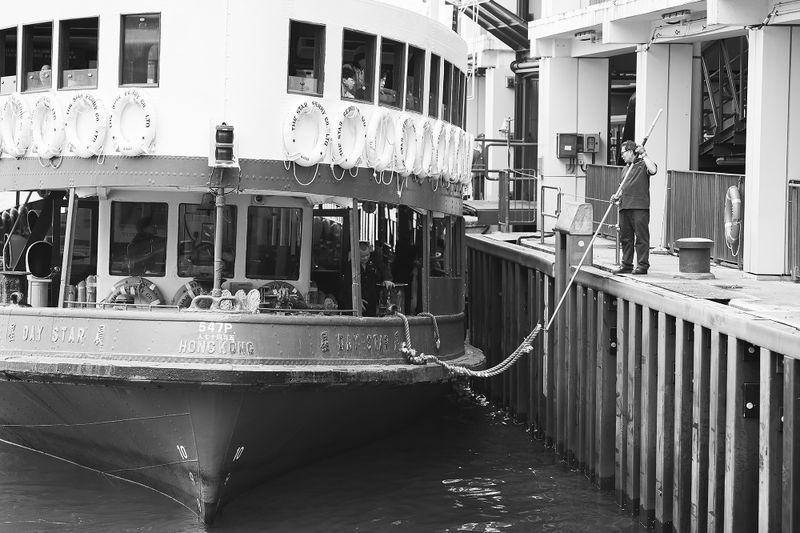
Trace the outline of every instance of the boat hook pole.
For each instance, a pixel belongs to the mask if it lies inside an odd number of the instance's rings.
[[[611,202],[596,229],[583,255],[577,265],[551,317],[544,329],[545,331],[549,330],[560,309],[590,250],[606,220],[615,204]],[[647,132],[640,146],[644,146],[648,140],[663,110],[660,108],[657,113]],[[633,165],[628,164],[625,174],[614,196],[617,197],[621,195],[622,189],[628,177]]]

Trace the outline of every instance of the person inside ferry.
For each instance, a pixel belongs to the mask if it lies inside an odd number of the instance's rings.
[[[41,68],[39,74],[39,80],[42,87],[51,87],[51,68],[49,64],[44,64]]]
[[[127,247],[127,255],[129,263],[130,273],[135,275],[148,273],[154,271],[157,266],[157,259],[163,254],[164,244],[163,239],[155,235],[153,231],[153,223],[152,218],[148,216],[144,216],[137,221],[136,226],[137,232]]]
[[[355,87],[354,93],[357,99],[367,99],[366,74],[365,70],[366,68],[366,55],[362,52],[357,52],[354,57],[354,66],[353,64]]]
[[[344,98],[352,99],[356,97],[355,90],[356,86],[355,75],[355,69],[349,65],[343,65],[342,70],[341,97]]]
[[[360,274],[361,278],[361,310],[363,316],[373,317],[377,315],[377,310],[379,291],[379,286],[382,285],[387,288],[394,287],[390,270],[382,262],[376,261],[371,252],[369,241],[359,241]],[[344,282],[341,287],[339,301],[344,309],[354,308],[352,301],[352,270],[348,261]]]

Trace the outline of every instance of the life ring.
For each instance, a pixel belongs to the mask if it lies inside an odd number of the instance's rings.
[[[473,143],[473,136],[466,132],[462,131],[462,153],[461,157],[462,169],[462,183],[465,185],[469,184],[471,180],[471,160],[472,154],[471,147]]]
[[[395,138],[395,120],[393,114],[383,108],[377,108],[370,118],[368,129],[366,150],[367,162],[369,166],[379,172],[389,169],[393,162]]]
[[[288,113],[285,120],[283,133],[284,141],[284,148],[287,160],[305,167],[313,166],[319,163],[327,152],[331,140],[330,129],[330,120],[323,106],[315,100],[306,100]],[[305,122],[310,117],[314,122],[313,133],[310,139],[305,139],[305,130],[299,127],[301,122]]]
[[[395,167],[402,177],[409,177],[413,172],[417,156],[417,133],[415,121],[411,116],[402,116],[402,114],[396,122],[394,161]]]
[[[49,94],[45,94],[36,101],[32,115],[32,127],[33,149],[41,159],[50,159],[61,155],[65,142],[65,131],[63,114],[61,108],[55,98]]]
[[[735,246],[739,241],[742,216],[742,205],[741,198],[738,186],[734,185],[727,189],[725,198],[724,213],[724,231],[726,243],[729,247]]]
[[[3,108],[2,117],[2,121],[0,129],[0,134],[4,151],[15,158],[23,157],[27,151],[31,143],[32,132],[31,121],[31,115],[28,106],[23,98],[17,93],[10,95]]]
[[[103,301],[113,303],[118,296],[122,295],[133,298],[134,304],[155,305],[162,304],[163,298],[160,291],[156,285],[146,278],[135,276],[131,276],[116,283],[110,293]]]
[[[423,118],[417,122],[416,128],[417,130],[417,148],[416,159],[413,171],[419,178],[423,178],[429,177],[435,164],[436,154],[433,137],[433,123],[428,119]]]
[[[361,112],[357,105],[346,105],[336,116],[331,145],[331,156],[333,163],[344,169],[350,169],[358,165],[362,159],[367,137],[367,123],[366,118]]]
[[[119,94],[112,105],[108,121],[108,128],[115,150],[126,156],[134,157],[146,154],[152,150],[156,129],[156,119],[153,104],[145,94],[134,88],[129,88]],[[128,137],[122,130],[122,116],[129,105],[135,105],[141,110],[142,116],[141,128],[135,136]]]
[[[446,170],[448,144],[447,125],[439,120],[436,125],[433,131],[433,136],[435,151],[434,165],[430,177],[441,177]]]
[[[262,286],[258,289],[260,296],[262,306],[269,308],[284,309],[302,309],[309,308],[302,294],[293,284],[283,281],[271,281]]]
[[[73,97],[65,112],[65,127],[67,141],[70,145],[74,154],[85,159],[101,154],[107,131],[107,114],[103,103],[97,98],[86,92],[80,92]],[[93,120],[94,125],[88,136],[82,137],[78,131],[78,125],[79,117],[88,112]]]
[[[180,309],[189,307],[195,296],[210,294],[210,291],[199,282],[193,279],[187,282],[180,287],[172,299],[172,305],[176,306]]]
[[[447,161],[446,166],[445,177],[449,182],[454,183],[458,180],[457,171],[458,173],[458,158],[460,153],[459,140],[459,128],[454,126],[450,126],[447,133],[448,139]]]

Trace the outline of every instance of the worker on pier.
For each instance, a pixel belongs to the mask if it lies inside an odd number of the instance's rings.
[[[619,205],[619,232],[622,249],[622,257],[621,266],[614,273],[625,274],[643,275],[648,274],[650,237],[649,230],[650,208],[650,176],[657,173],[657,165],[647,155],[643,147],[630,139],[622,143],[622,157],[626,164],[623,173],[623,182],[617,194],[612,195],[611,201]],[[636,256],[636,265],[634,269],[634,249]]]

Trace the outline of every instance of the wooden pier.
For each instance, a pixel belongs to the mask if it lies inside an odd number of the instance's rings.
[[[475,384],[494,404],[509,408],[571,466],[584,472],[600,489],[614,489],[618,505],[646,525],[667,531],[800,531],[800,330],[791,325],[755,315],[712,300],[693,297],[607,273],[597,268],[581,269],[550,331],[538,336],[535,350],[506,373]],[[469,328],[472,343],[483,350],[491,367],[512,352],[537,323],[545,324],[573,270],[554,265],[555,256],[479,234],[467,235],[468,261]],[[800,287],[792,283],[771,281],[799,293]]]

